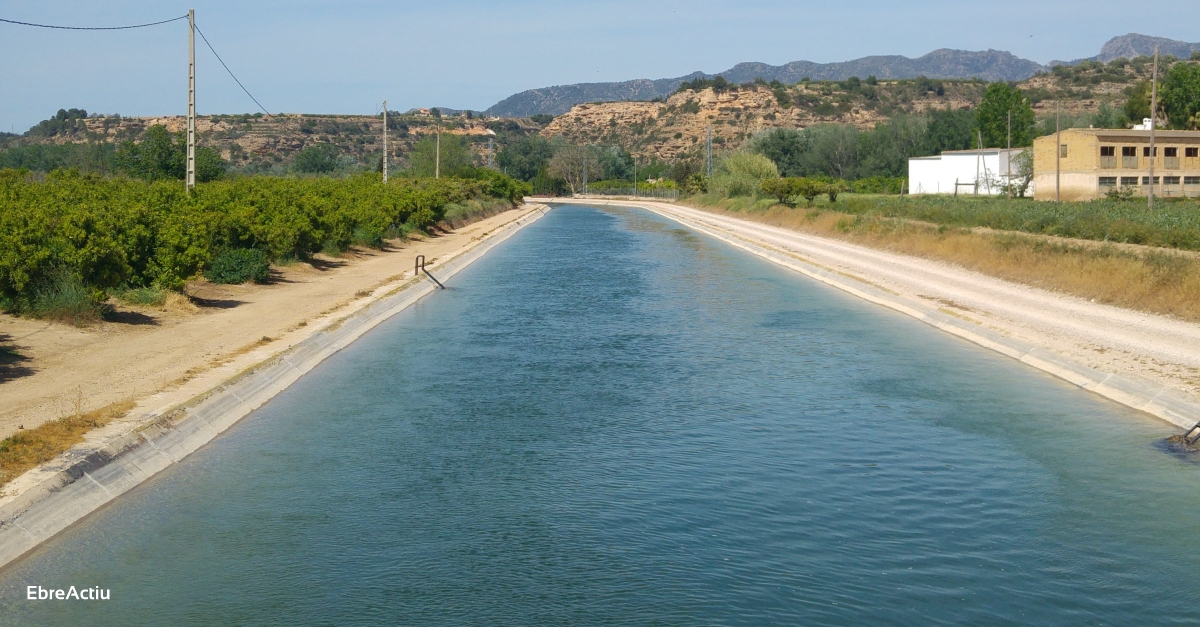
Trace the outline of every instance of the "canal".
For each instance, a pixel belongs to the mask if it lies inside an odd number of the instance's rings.
[[[750,625],[1185,624],[1199,621],[1200,549],[1193,536],[1200,513],[1200,466],[1161,453],[1153,445],[1174,428],[893,312],[873,306],[643,211],[560,206],[455,277],[450,286],[379,326],[203,449],[0,572],[0,625]],[[109,601],[26,601],[29,586],[108,588]]]

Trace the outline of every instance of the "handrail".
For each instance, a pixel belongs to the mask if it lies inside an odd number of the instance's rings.
[[[439,288],[444,289],[447,288],[425,268],[425,255],[417,255],[414,264],[414,276],[419,277],[420,272],[424,272]]]

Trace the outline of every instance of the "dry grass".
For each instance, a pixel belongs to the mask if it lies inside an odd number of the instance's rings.
[[[177,292],[171,291],[166,294],[165,301],[161,308],[164,312],[179,314],[194,314],[200,311],[199,307],[190,299],[186,296]]]
[[[1200,260],[1194,255],[1144,247],[1053,241],[1055,239],[1011,232],[977,232],[970,229],[939,226],[892,218],[855,215],[822,209],[791,208],[777,205],[758,210],[729,211],[709,206],[710,211],[905,254],[951,263],[997,278],[1060,292],[1105,304],[1177,317],[1191,321],[1200,321]]]
[[[0,442],[0,488],[30,469],[49,461],[83,440],[86,433],[123,417],[136,405],[131,399],[111,404],[106,407],[85,413],[77,412],[71,416],[44,424],[32,429],[22,430]]]

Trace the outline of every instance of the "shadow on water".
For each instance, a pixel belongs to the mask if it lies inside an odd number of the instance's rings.
[[[1183,435],[1176,435],[1170,437],[1157,440],[1152,443],[1153,448],[1185,462],[1193,464],[1200,464],[1200,448],[1187,444],[1183,439]]]
[[[25,364],[31,359],[20,353],[19,347],[13,344],[13,338],[8,334],[0,333],[0,384],[33,374],[37,371]]]

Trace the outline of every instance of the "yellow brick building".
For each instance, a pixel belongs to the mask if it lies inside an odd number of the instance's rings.
[[[1040,137],[1034,141],[1034,197],[1039,200],[1056,200],[1056,185],[1063,201],[1088,200],[1104,197],[1109,190],[1127,187],[1139,195],[1147,196],[1150,186],[1150,163],[1149,130],[1071,129],[1061,132],[1056,176],[1056,135]],[[1154,184],[1156,197],[1200,197],[1200,131],[1177,131],[1155,130]]]

